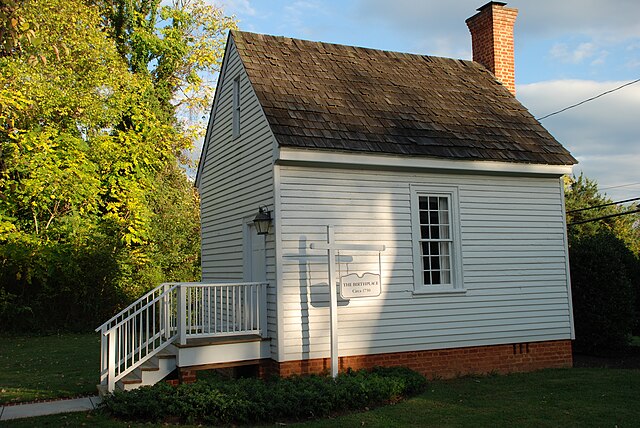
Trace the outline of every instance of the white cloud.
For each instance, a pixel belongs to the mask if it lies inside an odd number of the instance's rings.
[[[607,51],[598,47],[595,43],[589,42],[580,43],[576,46],[572,47],[566,43],[560,43],[562,42],[553,44],[549,52],[549,56],[553,59],[566,64],[571,64],[575,65],[585,63],[588,59],[590,65],[595,66],[604,64],[608,55]]]
[[[256,12],[255,8],[251,6],[250,0],[225,0],[221,2],[221,3],[224,8],[225,12],[230,14],[241,15],[255,16]]]
[[[640,22],[638,18],[640,14],[640,3],[636,0],[565,0],[561,1],[553,0],[539,0],[535,2],[520,0],[512,0],[509,5],[520,9],[520,29],[524,32],[551,37],[569,33],[578,33],[593,38],[614,41],[640,37]]]
[[[566,43],[557,43],[552,46],[550,53],[552,58],[565,62],[576,64],[583,62],[584,60],[592,57],[596,54],[597,50],[593,43],[580,43],[575,49],[571,49]]]
[[[309,16],[326,12],[317,1],[307,0],[298,0],[283,8],[284,15],[283,18],[283,23],[279,26],[283,32],[291,32],[292,29],[303,37],[312,38],[317,34],[316,28],[308,24],[314,20]]]
[[[536,0],[510,0],[507,6],[518,8],[519,16],[515,24],[516,38],[523,40],[529,38],[548,39],[570,35],[580,37],[602,48],[607,45],[632,41],[640,37],[640,1],[636,0]],[[460,47],[470,45],[470,39],[464,20],[474,14],[476,10],[485,1],[469,0],[450,2],[439,0],[356,0],[357,19],[367,21],[373,25],[382,25],[411,36],[420,48],[424,47],[431,48],[424,51],[430,53],[444,45],[454,47],[442,53],[446,56],[453,56],[460,51]],[[416,50],[415,46],[409,46],[408,49]],[[585,55],[589,51],[575,53]],[[582,46],[584,51],[589,46]]]
[[[596,179],[601,187],[616,186],[629,183],[640,182],[640,124],[637,113],[640,109],[640,82],[544,120],[543,125],[581,162],[576,168],[576,172],[584,172],[588,177]],[[589,98],[626,83],[620,81],[600,82],[584,80],[556,80],[518,86],[518,97],[530,110],[534,116],[539,117]],[[622,197],[640,192],[632,187],[625,187],[613,190],[609,193]]]
[[[534,2],[530,0],[507,0],[507,7],[519,8],[519,16],[516,26],[517,30],[526,33],[542,34],[549,37],[569,33],[579,33],[590,36],[604,36],[617,39],[635,37],[640,37],[640,3],[636,0],[538,0]],[[358,11],[363,18],[376,18],[403,29],[415,28],[426,33],[439,33],[443,30],[450,32],[454,25],[465,26],[464,20],[474,14],[476,9],[485,2],[472,0],[449,2],[434,0],[358,0]]]

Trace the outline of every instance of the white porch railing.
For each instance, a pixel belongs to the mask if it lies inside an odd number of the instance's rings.
[[[248,283],[171,283],[163,284],[146,294],[95,330],[101,332],[101,360],[100,383],[106,386],[109,393],[115,389],[115,383],[175,341],[185,344],[188,338],[202,338],[224,336],[254,334],[266,337],[266,283],[252,282]]]
[[[180,343],[184,344],[187,338],[224,336],[254,334],[262,334],[262,329],[266,324],[266,283],[247,283],[206,284],[192,283],[182,284],[180,299],[184,298],[184,304],[180,306],[186,310],[183,318],[185,322],[181,324]],[[260,304],[263,299],[265,304]]]

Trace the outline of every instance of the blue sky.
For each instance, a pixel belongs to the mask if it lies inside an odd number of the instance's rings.
[[[537,118],[640,77],[640,0],[512,0],[507,6],[520,9],[515,28],[516,82],[517,97]],[[450,1],[438,0],[350,0],[332,1],[310,0],[291,1],[275,0],[224,0],[215,4],[222,5],[226,14],[235,14],[241,30],[312,40],[406,52],[469,59],[471,55],[470,37],[465,22],[486,1],[466,0]],[[615,200],[640,196],[640,82],[584,105],[544,120],[543,124],[581,162],[574,170],[598,181],[600,188]]]

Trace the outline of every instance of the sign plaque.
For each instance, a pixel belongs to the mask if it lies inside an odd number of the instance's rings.
[[[361,276],[355,273],[343,276],[340,279],[340,297],[343,299],[366,297],[378,297],[381,293],[381,278],[379,274],[367,272]]]

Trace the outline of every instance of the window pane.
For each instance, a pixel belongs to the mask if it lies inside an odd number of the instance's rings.
[[[449,224],[449,220],[448,211],[446,210],[442,210],[438,211],[438,223],[441,224]]]
[[[422,255],[429,255],[430,253],[430,245],[433,243],[427,242],[423,242],[422,241],[421,246]]]
[[[428,198],[424,196],[420,196],[419,199],[419,210],[427,210],[428,208]]]
[[[450,254],[450,242],[439,242],[438,245],[438,254],[442,255],[443,257],[446,256],[448,257]]]
[[[439,218],[438,211],[429,211],[429,224],[434,225],[440,224],[439,223]]]
[[[448,211],[448,198],[446,197],[440,197],[439,200],[439,209],[443,211]]]
[[[430,261],[430,257],[426,256],[427,257],[423,257],[423,269],[426,270],[431,270]]]
[[[441,271],[440,272],[441,280],[441,284],[451,284],[451,277],[450,270],[443,270]]]
[[[430,267],[432,270],[436,269],[440,269],[440,257],[438,256],[431,256],[430,259]]]
[[[429,210],[438,210],[438,198],[436,197],[428,197],[428,202]]]
[[[436,285],[439,284],[443,284],[443,282],[441,280],[441,276],[439,271],[432,271],[432,284]]]
[[[439,243],[435,242],[430,242],[429,245],[429,255],[438,255],[439,253]]]
[[[430,219],[429,212],[427,211],[420,211],[420,223],[424,225],[430,224]]]
[[[423,283],[426,285],[431,285],[430,272],[431,271],[424,271],[423,276]]]
[[[442,225],[438,227],[437,237],[441,239],[450,239],[450,230],[448,225]]]

